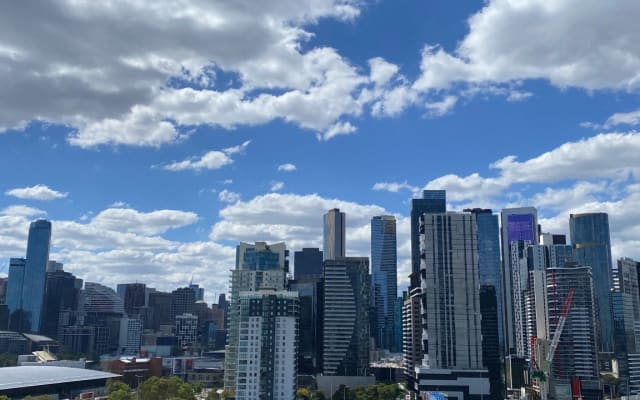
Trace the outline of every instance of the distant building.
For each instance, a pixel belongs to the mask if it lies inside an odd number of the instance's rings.
[[[533,207],[524,207],[520,208],[511,208],[503,209],[501,213],[502,269],[502,298],[501,302],[504,307],[502,311],[503,316],[502,320],[503,328],[504,355],[517,355],[515,325],[514,304],[519,304],[513,296],[513,273],[512,269],[513,261],[511,255],[511,244],[517,240],[528,241],[532,244],[538,244],[539,237],[537,215],[537,210]]]
[[[612,286],[611,272],[612,268],[612,262],[608,215],[604,213],[587,213],[583,214],[570,214],[570,238],[574,249],[576,262],[585,266],[590,266],[593,276],[594,287],[597,338],[598,338],[597,348],[599,353],[613,353],[613,331],[612,308],[609,293]],[[603,360],[610,356],[602,356]]]
[[[137,388],[139,384],[154,376],[159,377],[163,377],[162,359],[160,358],[122,357],[122,358],[111,360],[108,367],[110,372],[121,376],[120,380],[127,384],[133,388]]]
[[[125,312],[132,317],[140,315],[140,309],[146,305],[146,285],[143,283],[130,283],[126,284],[117,284],[117,291],[124,303]]]
[[[120,323],[119,340],[119,345],[120,353],[126,355],[133,355],[138,354],[140,349],[143,330],[143,324],[142,320],[135,318],[128,318],[126,317],[121,319]]]
[[[196,302],[199,301],[204,301],[204,294],[205,290],[204,288],[200,288],[198,284],[194,284],[190,283],[189,288],[194,291],[195,298]]]
[[[322,319],[322,280],[319,278],[315,280],[306,277],[304,281],[300,282],[296,280],[289,281],[289,290],[298,293],[300,314],[299,317],[299,356],[297,364],[299,375],[314,375],[321,371],[320,360],[321,355]]]
[[[198,316],[188,313],[184,313],[186,314],[177,315],[175,321],[176,319],[176,335],[180,346],[193,346],[197,344],[198,334]]]
[[[324,216],[324,223],[323,236],[324,240],[323,257],[324,260],[329,260],[341,257],[345,257],[346,245],[346,236],[345,232],[346,228],[346,218],[345,213],[336,208],[328,211]]]
[[[64,311],[73,312],[77,312],[80,292],[83,283],[81,279],[77,279],[74,275],[61,269],[55,269],[51,272],[47,272],[41,329],[41,333],[53,338],[57,338],[59,329],[60,313]]]
[[[359,376],[369,376],[369,343],[370,339],[369,324],[369,314],[371,286],[369,271],[369,258],[355,257],[344,257],[335,259],[324,260],[323,292],[323,343],[322,370],[324,375]]]
[[[238,364],[245,367],[238,370],[235,391],[235,400],[271,399],[278,400],[294,399],[297,385],[297,369],[299,300],[296,292],[268,290],[240,292],[240,343],[247,344],[238,347],[237,358]]]
[[[28,237],[26,259],[21,262],[17,259],[10,259],[9,282],[7,301],[11,315],[10,328],[23,332],[39,332],[45,290],[46,272],[50,249],[51,237],[51,222],[44,220],[37,220],[30,224]]]
[[[294,274],[294,278],[298,281],[309,279],[316,280],[322,278],[323,252],[316,248],[304,248],[300,251],[296,251],[294,254],[294,266],[295,270]]]
[[[171,311],[172,321],[175,322],[176,316],[188,313],[194,313],[195,297],[195,292],[191,288],[185,287],[183,288],[179,288],[175,290],[171,293],[172,297],[171,307]]]
[[[402,319],[403,325],[403,367],[407,386],[411,388],[415,386],[415,367],[420,365],[423,357],[422,346],[421,291],[421,287],[413,287],[403,305]]]
[[[148,305],[151,310],[152,320],[152,329],[156,331],[160,330],[160,325],[173,325],[172,316],[172,299],[173,297],[171,293],[159,292],[154,292],[149,294]]]
[[[411,200],[411,213],[410,217],[411,229],[411,249],[412,273],[419,277],[420,271],[420,238],[419,225],[420,216],[426,213],[441,213],[446,212],[446,191],[442,190],[424,190],[422,194],[422,198]]]
[[[397,296],[397,255],[396,232],[396,222],[395,217],[387,215],[373,217],[371,221],[371,271],[372,297],[375,308],[375,322],[376,332],[371,333],[375,339],[377,348],[396,351],[394,334],[395,308],[395,300]]]

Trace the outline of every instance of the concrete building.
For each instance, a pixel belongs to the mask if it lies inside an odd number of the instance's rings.
[[[235,400],[271,399],[276,400],[289,400],[295,397],[297,378],[299,298],[296,292],[268,290],[240,292],[240,326],[239,345],[237,354],[238,366],[235,393]]]
[[[195,314],[186,313],[185,314],[177,315],[175,319],[176,335],[178,342],[180,346],[194,346],[197,344],[198,334],[198,318]]]
[[[405,377],[409,387],[413,387],[415,383],[415,367],[420,365],[422,361],[423,355],[421,343],[422,338],[421,295],[421,291],[420,287],[414,287],[410,292],[404,302],[402,315],[403,321],[403,365]]]
[[[434,391],[443,392],[446,396],[462,399],[480,399],[490,394],[488,372],[483,365],[479,284],[477,229],[475,218],[472,214],[448,212],[436,214],[424,214],[420,219],[420,249],[421,267],[423,360],[421,366],[416,367],[416,382],[412,390],[421,394]]]
[[[346,217],[344,212],[342,212],[338,209],[331,209],[324,216],[324,220],[323,239],[324,237],[323,259],[326,260],[334,259],[340,257],[345,257],[346,247],[346,236],[345,232],[346,228]]]
[[[270,244],[259,242],[252,244],[241,242],[236,249],[236,265],[231,276],[231,298],[228,315],[228,331],[224,371],[225,375],[224,379],[225,389],[235,391],[237,374],[239,371],[238,356],[240,328],[240,292],[255,291],[266,289],[270,289],[278,291],[285,291],[286,287],[288,267],[288,251],[284,243]]]
[[[143,331],[143,323],[142,319],[125,317],[120,320],[119,341],[119,345],[120,353],[126,355],[133,355],[138,354],[141,346],[142,335]]]
[[[411,211],[410,215],[411,221],[411,248],[412,270],[412,274],[419,277],[420,271],[420,233],[419,229],[420,221],[420,217],[426,213],[442,213],[446,212],[446,191],[442,190],[424,190],[422,194],[422,198],[411,200]]]

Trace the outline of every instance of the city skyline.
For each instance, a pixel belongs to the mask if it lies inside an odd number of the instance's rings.
[[[638,36],[636,20],[627,16],[640,12],[638,3],[566,2],[547,9],[542,1],[529,0],[526,7],[512,7],[510,1],[432,2],[409,1],[401,7],[388,0],[379,2],[324,0],[292,7],[278,0],[252,12],[186,2],[183,21],[170,18],[176,10],[158,1],[157,14],[121,2],[106,11],[96,4],[61,2],[26,11],[17,3],[0,12],[0,77],[10,84],[0,97],[0,177],[0,276],[7,275],[9,258],[25,256],[28,223],[38,218],[49,218],[54,224],[51,256],[77,276],[113,287],[123,282],[152,282],[160,291],[187,285],[191,278],[206,287],[209,302],[227,289],[226,275],[234,263],[235,245],[241,241],[285,242],[290,250],[322,246],[322,214],[337,207],[347,214],[347,256],[369,256],[369,220],[376,215],[395,215],[398,233],[398,287],[407,287],[410,268],[409,221],[410,200],[424,189],[447,189],[450,210],[536,206],[544,231],[568,234],[569,213],[598,212],[609,213],[613,257],[640,258],[637,233],[639,192],[638,75],[640,57],[632,39]],[[208,16],[212,26],[198,24],[197,16]],[[534,26],[547,34],[542,36],[528,30]],[[122,39],[119,32],[127,32],[135,41]],[[259,23],[274,17],[272,26]],[[231,27],[244,29],[239,36]]]

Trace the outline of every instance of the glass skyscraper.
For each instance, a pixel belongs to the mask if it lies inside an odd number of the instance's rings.
[[[345,257],[346,243],[345,231],[346,229],[346,215],[338,209],[331,209],[324,216],[324,223],[323,236],[324,240],[323,259],[328,260],[335,259],[339,257]]]
[[[372,282],[372,294],[375,308],[376,330],[373,334],[378,348],[391,349],[394,342],[395,300],[397,296],[397,256],[396,233],[396,222],[395,217],[387,215],[373,217],[371,221],[371,260]]]
[[[608,215],[604,213],[586,213],[584,214],[570,214],[570,236],[576,262],[582,265],[591,267],[593,278],[596,309],[596,323],[598,342],[598,351],[602,353],[613,353],[613,329],[612,308],[610,298],[610,290],[612,286],[611,272],[612,268],[612,262]]]
[[[18,259],[12,259],[10,267],[9,284],[7,299],[12,322],[19,322],[17,326],[13,324],[13,328],[20,331],[39,332],[41,315],[45,290],[46,272],[49,257],[52,225],[48,220],[37,220],[30,224],[27,246],[26,261],[18,263]]]
[[[420,239],[419,224],[420,215],[421,216],[426,213],[442,213],[446,212],[446,190],[424,190],[422,198],[418,199],[412,199],[411,204],[411,242],[412,274],[419,275],[420,271],[420,258],[419,243]]]

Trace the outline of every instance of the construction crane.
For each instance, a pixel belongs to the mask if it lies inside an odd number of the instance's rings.
[[[547,400],[547,378],[550,374],[551,367],[555,354],[558,345],[570,310],[575,289],[571,288],[568,293],[563,305],[562,311],[558,320],[558,324],[555,331],[547,354],[541,369],[539,368],[534,357],[531,358],[536,368],[532,377],[538,379],[539,383],[541,398],[543,400]],[[532,338],[532,344],[535,342]]]

